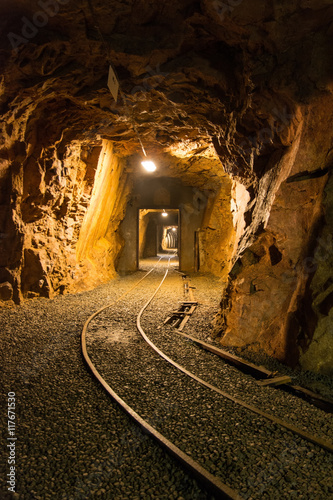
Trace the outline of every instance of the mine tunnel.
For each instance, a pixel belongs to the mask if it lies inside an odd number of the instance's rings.
[[[329,498],[333,491],[332,481],[317,475],[328,471],[328,460],[319,468],[320,452],[276,438],[276,451],[259,451],[274,433],[216,400],[231,385],[230,400],[243,397],[246,404],[283,419],[285,410],[290,424],[316,433],[325,440],[325,453],[331,452],[332,416],[323,407],[332,403],[333,347],[333,149],[332,142],[333,96],[332,47],[333,5],[331,0],[301,0],[292,2],[248,0],[156,1],[54,0],[0,1],[1,42],[0,113],[0,306],[4,378],[10,414],[22,439],[20,463],[12,445],[6,493],[24,499],[93,498],[220,499],[221,486],[211,485],[210,474],[226,480],[226,498],[307,498]],[[79,339],[102,375],[109,374],[127,403],[133,401],[141,416],[151,411],[149,422],[210,473],[193,477],[137,431],[92,380],[90,361],[80,359]],[[141,347],[145,334],[179,364],[218,387],[217,396],[206,396],[202,388],[180,380],[187,374],[174,375]],[[236,433],[238,425],[248,435],[252,426],[261,440],[251,456]],[[214,430],[197,446],[192,433],[199,439],[211,420]],[[254,370],[267,380],[248,379]],[[152,404],[144,398],[160,389]],[[199,350],[208,347],[209,353],[204,362]],[[267,454],[270,463],[256,469]],[[223,350],[225,361],[212,361]],[[295,471],[301,458],[307,461]],[[235,363],[229,374],[226,364]]]
[[[173,253],[179,256],[180,250],[178,242],[179,229],[179,210],[164,208],[162,209],[140,209],[139,214],[139,245],[138,249],[139,253],[139,260],[146,257],[154,257],[163,252],[168,253]]]

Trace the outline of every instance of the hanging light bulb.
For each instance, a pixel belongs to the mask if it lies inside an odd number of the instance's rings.
[[[167,217],[168,215],[169,214],[165,212],[165,209],[163,209],[162,215],[163,217]]]
[[[146,171],[150,172],[154,172],[156,170],[156,166],[154,162],[149,160],[144,160],[146,161],[142,161],[141,164],[145,169]]]
[[[141,139],[137,129],[135,125],[134,126],[135,130],[140,143],[145,160],[142,161],[141,164],[145,169],[145,170],[149,172],[153,172],[156,170],[156,166],[155,163],[147,158],[147,154],[144,147]]]

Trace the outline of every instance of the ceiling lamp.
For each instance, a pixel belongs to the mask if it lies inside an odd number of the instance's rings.
[[[156,170],[156,166],[154,162],[153,161],[145,160],[146,161],[142,161],[141,164],[145,169],[146,171],[150,172],[154,172]]]
[[[162,215],[163,217],[167,217],[168,215],[169,214],[165,212],[165,209],[163,209]]]

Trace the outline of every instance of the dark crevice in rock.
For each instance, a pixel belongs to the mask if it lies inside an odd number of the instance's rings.
[[[279,250],[275,245],[271,245],[269,248],[269,253],[272,266],[274,266],[278,264],[282,259],[282,254]]]
[[[320,313],[321,314],[328,316],[333,306],[333,292],[332,292],[328,294],[322,302],[317,305],[319,306],[317,306]]]

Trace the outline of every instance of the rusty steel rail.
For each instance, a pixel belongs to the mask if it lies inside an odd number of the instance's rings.
[[[248,373],[257,378],[265,377],[268,382],[270,378],[278,376],[278,372],[272,372],[261,366],[256,365],[225,350],[214,346],[190,335],[182,333],[178,329],[177,333],[185,338],[190,340],[197,345],[206,350],[222,358],[227,362],[235,366],[245,373]],[[303,387],[293,384],[291,379],[291,382],[282,383],[276,386],[278,388],[295,395],[307,401],[321,409],[329,413],[333,413],[333,401]]]
[[[276,372],[269,371],[265,367],[256,365],[227,351],[189,335],[182,333],[177,329],[176,333],[189,340],[203,349],[208,351],[220,357],[230,364],[235,366],[243,372],[251,375],[256,378],[265,379],[268,381],[274,377],[281,375]],[[306,388],[293,384],[292,381],[283,383],[273,387],[275,387],[297,396],[309,402],[313,405],[328,413],[333,413],[333,401],[322,396]]]
[[[175,445],[153,427],[131,408],[110,386],[98,371],[91,360],[87,351],[86,340],[87,330],[90,322],[100,313],[113,305],[120,300],[136,287],[153,271],[154,267],[147,273],[132,287],[120,297],[111,303],[101,308],[90,316],[84,325],[81,335],[81,348],[84,359],[91,372],[117,404],[139,425],[142,430],[152,438],[172,456],[178,460],[184,468],[188,470],[195,478],[205,485],[206,489],[212,493],[217,499],[242,500],[238,493],[225,484],[219,479],[213,475]],[[165,279],[168,272],[167,270],[158,287],[154,295],[155,296]]]
[[[140,311],[137,317],[137,329],[148,344],[155,352],[172,365],[202,385],[212,390],[233,402],[270,421],[288,430],[306,440],[332,453],[333,451],[333,443],[319,437],[314,436],[291,424],[281,419],[261,410],[258,408],[245,402],[239,398],[237,398],[209,383],[194,374],[173,360],[160,350],[148,337],[141,326],[141,318],[143,314],[156,295],[163,283],[169,270],[167,270],[162,281],[153,294]]]

